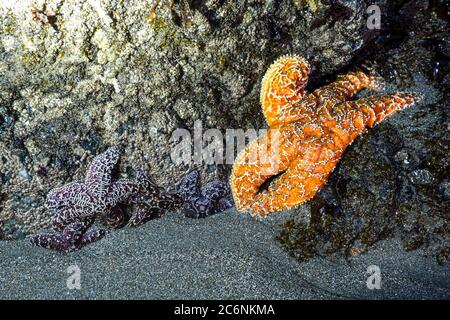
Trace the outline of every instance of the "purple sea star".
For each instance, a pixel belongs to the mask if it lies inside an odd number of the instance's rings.
[[[203,218],[226,210],[234,206],[233,200],[229,186],[224,182],[215,180],[200,188],[199,179],[199,175],[197,171],[193,170],[182,178],[178,186],[178,193],[183,200],[183,204],[181,210],[187,218]]]
[[[58,210],[52,217],[52,223],[55,230],[59,232],[55,234],[46,233],[33,236],[30,241],[38,246],[56,250],[71,251],[77,250],[85,245],[98,240],[106,235],[106,230],[88,230],[94,219],[98,215],[104,215],[107,223],[114,227],[119,226],[125,220],[125,212],[117,205],[127,203],[130,198],[144,191],[144,184],[127,179],[119,179],[112,182],[112,172],[119,159],[123,146],[116,146],[110,148],[105,152],[95,157],[89,168],[84,182],[73,182],[61,187],[51,190],[47,196],[45,203],[46,208]]]
[[[182,198],[176,194],[169,193],[161,187],[160,187],[151,179],[140,171],[139,176],[139,180],[143,184],[145,191],[128,198],[128,203],[138,205],[138,209],[134,215],[130,219],[127,226],[134,227],[140,225],[151,219],[160,217],[167,211],[178,209],[182,204]]]

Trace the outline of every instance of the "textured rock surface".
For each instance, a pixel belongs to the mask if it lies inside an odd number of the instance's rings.
[[[224,128],[265,127],[258,104],[259,84],[265,70],[275,57],[291,52],[303,55],[315,66],[313,81],[343,67],[373,40],[376,33],[365,28],[366,10],[371,1],[326,1],[314,12],[299,1],[190,1],[194,15],[191,27],[180,25],[179,7],[171,15],[167,7],[158,8],[156,21],[149,23],[150,2],[146,0],[121,1],[117,0],[90,1],[34,0],[15,1],[7,0],[0,3],[0,151],[0,220],[4,220],[7,233],[17,239],[48,224],[48,215],[41,207],[44,196],[50,188],[81,177],[91,158],[119,139],[129,141],[121,171],[129,173],[131,164],[149,169],[164,186],[172,187],[175,181],[187,168],[173,165],[170,159],[170,134],[177,128],[192,128],[194,121],[200,119],[205,127]],[[211,177],[216,170],[213,166],[209,171]]]

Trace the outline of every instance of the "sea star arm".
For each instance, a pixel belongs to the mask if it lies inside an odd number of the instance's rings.
[[[150,198],[154,197],[158,197],[163,189],[157,185],[155,181],[143,171],[138,171],[136,178],[137,183],[140,187],[141,191],[132,194],[127,198],[124,201],[125,204],[133,205],[134,204],[143,204]]]
[[[283,123],[281,116],[294,107],[303,97],[305,92],[304,89],[307,83],[310,69],[308,62],[303,58],[296,56],[283,56],[274,62],[267,71],[262,81],[262,85],[260,98],[260,102],[267,122],[271,128]]]
[[[358,70],[359,71],[350,72],[344,75],[339,75],[335,81],[316,90],[312,93],[320,102],[324,102],[330,105],[336,103],[345,101],[352,98],[359,92],[364,89],[371,89],[378,90],[383,87],[383,83],[382,79],[375,75],[370,75]]]
[[[139,204],[139,208],[133,215],[128,222],[128,226],[133,227],[140,225],[153,218],[161,216],[164,213],[169,210],[174,210],[180,207],[183,202],[181,198],[178,194],[173,194],[169,193],[162,189],[157,195],[140,194],[132,197],[133,204]]]
[[[99,240],[106,236],[109,233],[104,229],[92,229],[94,230],[89,230],[85,232],[82,236],[82,239],[80,248],[84,246]]]
[[[185,200],[181,209],[185,216],[191,218],[206,218],[206,217],[223,211],[233,206],[232,199],[230,202],[231,194],[229,186],[225,183],[221,181],[212,181],[201,188],[201,192],[193,197]]]
[[[331,108],[328,113],[322,113],[323,121],[315,137],[301,147],[304,154],[300,154],[267,190],[258,193],[250,209],[255,215],[264,216],[272,212],[288,209],[299,205],[312,198],[320,188],[324,186],[342,155],[346,147],[368,127],[372,127],[390,115],[417,101],[417,96],[413,94],[398,93],[398,94],[367,98],[344,103]],[[303,131],[312,129],[303,126]]]
[[[284,56],[274,62],[263,77],[260,100],[265,117],[270,127],[274,127],[303,119],[308,119],[313,112],[324,104],[334,104],[342,102],[352,97],[360,91],[367,88],[378,89],[382,88],[382,82],[380,78],[374,75],[369,75],[359,70],[338,77],[336,81],[317,90],[312,93],[305,96],[305,92],[304,87],[306,86],[310,69],[308,62],[303,58],[295,56]]]
[[[76,221],[67,225],[61,233],[44,233],[33,236],[30,240],[32,244],[41,247],[61,251],[69,252],[77,250],[88,244],[101,239],[106,233],[106,231],[101,229],[86,231],[92,223],[92,219],[83,219],[85,220]]]
[[[222,198],[223,198],[229,194],[230,192],[228,185],[225,182],[221,181],[212,181],[201,188],[201,192],[202,196],[208,198],[210,202],[216,203]]]
[[[335,106],[328,111],[331,119],[336,120],[348,127],[352,134],[352,136],[361,134],[366,128],[371,128],[382,121],[389,116],[420,100],[421,99],[420,95],[413,93],[397,93],[378,96],[371,96],[354,101],[345,102]]]
[[[173,194],[168,192],[164,190],[161,190],[160,194],[156,197],[149,197],[149,198],[145,203],[146,207],[157,208],[163,210],[174,210],[181,206],[182,202],[182,201],[181,197],[177,194]]]
[[[221,181],[214,181],[202,188],[202,195],[208,198],[209,202],[211,203],[210,207],[208,211],[208,215],[211,215],[222,212],[231,208],[234,207],[234,203],[230,188],[227,184]]]
[[[38,246],[44,248],[61,251],[65,251],[66,247],[63,235],[59,234],[43,233],[44,234],[40,234],[30,237],[30,241],[33,245]]]
[[[95,157],[92,162],[86,174],[85,183],[89,190],[90,194],[97,196],[103,197],[107,194],[107,189],[111,181],[112,170],[118,161],[123,148],[123,147],[119,145],[110,148],[105,152]]]
[[[73,182],[63,186],[52,189],[47,195],[45,202],[45,206],[47,209],[51,209],[65,207],[69,207],[73,206],[80,201],[82,201],[85,196],[84,189],[84,184],[79,182]]]
[[[194,170],[182,177],[182,178],[179,184],[178,183],[177,191],[180,196],[185,200],[191,199],[191,198],[196,196],[199,192],[200,189],[199,184],[199,176],[198,171]]]
[[[285,210],[301,204],[306,201],[312,198],[315,194],[326,182],[330,173],[333,171],[342,154],[342,150],[334,145],[332,138],[327,139],[326,144],[324,140],[318,137],[316,141],[303,145],[304,150],[303,155],[297,158],[290,163],[288,168],[265,190],[257,194],[255,200],[252,204],[250,209],[254,215],[263,217],[272,212]]]
[[[131,227],[135,227],[143,224],[149,220],[159,217],[162,213],[160,209],[155,207],[149,208],[144,206],[144,207],[139,208],[136,212],[130,219],[127,225],[127,226]]]
[[[126,219],[126,215],[125,210],[122,209],[120,205],[117,206],[112,208],[106,211],[104,215],[105,221],[108,226],[114,229],[118,228],[124,225],[125,219]]]
[[[303,99],[299,101],[291,107],[285,109],[283,113],[278,116],[278,124],[284,124],[291,123],[296,121],[306,123],[311,122],[315,117],[316,112],[320,112],[321,109],[326,109],[334,106],[354,97],[359,91],[367,88],[378,89],[382,87],[381,80],[376,76],[368,75],[361,71],[355,71],[342,76],[338,76],[337,80],[330,84],[320,88],[311,93],[305,95]]]
[[[145,171],[141,170],[140,169],[137,173],[136,177],[136,181],[140,184],[142,188],[145,192],[147,194],[155,195],[159,193],[160,189],[160,188],[151,176],[147,175]]]
[[[135,181],[127,179],[121,179],[116,181],[108,186],[106,196],[97,200],[101,203],[104,203],[105,206],[114,207],[121,203],[125,203],[131,199],[133,195],[138,194],[141,190],[141,185]]]
[[[72,207],[66,207],[61,209],[60,209],[54,214],[53,214],[51,218],[53,229],[57,231],[62,232],[68,225],[80,220],[82,216],[82,213],[80,213],[80,208]]]
[[[301,143],[305,137],[291,125],[276,129],[269,129],[265,135],[249,143],[247,147],[239,154],[235,161],[230,180],[230,185],[237,210],[242,211],[248,210],[256,199],[259,190],[266,180],[281,173],[288,168],[290,163],[298,154],[302,152]]]
[[[217,212],[215,213],[222,212],[231,208],[234,207],[234,203],[232,195],[230,194],[223,198],[218,201],[217,208]]]

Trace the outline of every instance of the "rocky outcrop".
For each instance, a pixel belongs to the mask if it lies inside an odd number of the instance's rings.
[[[356,54],[372,43],[377,31],[366,28],[366,10],[371,1],[322,1],[316,11],[301,1],[191,1],[193,17],[190,27],[180,21],[180,9],[177,4],[172,11],[161,3],[154,20],[149,21],[150,1],[138,0],[126,1],[116,0],[88,1],[36,0],[8,1],[0,3],[0,209],[0,220],[6,221],[6,228],[18,237],[47,225],[49,220],[41,205],[46,193],[53,187],[81,177],[91,158],[119,140],[127,141],[127,151],[122,163],[122,172],[130,172],[131,164],[150,170],[160,183],[170,188],[187,167],[174,165],[170,158],[172,132],[178,128],[192,129],[194,121],[201,120],[205,128],[238,128],[265,127],[258,103],[259,84],[266,68],[279,55],[290,53],[304,55],[314,65],[313,82],[347,65]],[[218,168],[210,165],[205,172],[212,177]]]

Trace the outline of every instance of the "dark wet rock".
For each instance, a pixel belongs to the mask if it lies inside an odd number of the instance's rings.
[[[22,229],[17,226],[19,226],[17,222],[18,221],[14,221],[14,218],[3,223],[3,225],[0,225],[0,240],[5,239],[11,239],[15,240],[24,239],[26,236],[25,232],[21,230]]]
[[[450,160],[448,156],[450,141],[448,126],[450,95],[448,91],[450,80],[448,73],[439,78],[433,76],[436,55],[448,55],[450,49],[449,34],[446,21],[436,17],[434,4],[427,1],[406,1],[405,5],[399,4],[398,16],[394,19],[387,18],[391,28],[383,31],[377,44],[379,50],[366,57],[357,57],[372,60],[387,81],[387,91],[407,90],[424,93],[425,99],[420,103],[402,111],[358,139],[347,150],[325,188],[311,202],[311,218],[309,222],[291,220],[286,223],[279,237],[282,244],[295,256],[302,260],[306,260],[313,256],[339,254],[349,257],[366,252],[375,243],[381,240],[394,237],[401,237],[405,250],[423,248],[425,253],[442,263],[448,260],[450,247],[448,176]],[[337,217],[322,213],[329,211],[331,204],[340,208],[342,214]],[[322,210],[315,209],[315,203],[321,203]]]
[[[405,169],[411,169],[415,168],[419,165],[420,161],[419,157],[417,156],[413,150],[408,150],[402,149],[394,156],[394,160],[402,167]]]
[[[446,180],[439,184],[438,189],[441,194],[446,200],[450,200],[450,185],[449,181]]]
[[[413,184],[423,185],[427,185],[433,182],[433,177],[429,171],[428,170],[420,169],[412,172],[408,175],[410,180]]]

